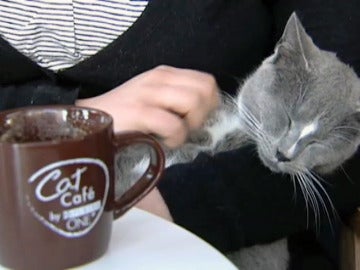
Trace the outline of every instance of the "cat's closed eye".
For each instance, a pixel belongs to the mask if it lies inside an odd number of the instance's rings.
[[[287,126],[289,131],[293,125],[293,122],[288,112],[286,111],[285,110],[286,114],[288,123]]]

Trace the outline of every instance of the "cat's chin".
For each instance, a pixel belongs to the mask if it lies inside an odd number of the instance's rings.
[[[260,153],[260,158],[265,166],[273,172],[278,173],[294,174],[294,171],[291,167],[291,162],[280,162],[276,160],[274,160],[274,161],[268,158],[263,156]]]
[[[278,162],[273,161],[261,154],[261,152],[259,152],[259,156],[262,162],[267,168],[276,173],[279,173],[283,171],[279,168],[279,166]]]

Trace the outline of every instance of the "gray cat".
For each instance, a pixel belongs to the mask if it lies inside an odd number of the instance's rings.
[[[167,150],[167,166],[176,163],[190,162],[201,152],[215,153],[235,149],[249,143],[256,145],[258,154],[262,162],[272,171],[286,173],[299,183],[308,205],[317,213],[322,206],[328,212],[326,205],[332,204],[328,196],[320,196],[326,193],[321,184],[320,174],[330,173],[353,155],[360,145],[360,80],[352,69],[340,61],[334,53],[320,50],[306,33],[297,16],[294,12],[288,21],[283,34],[272,55],[264,60],[262,64],[244,82],[235,98],[223,97],[223,102],[201,129],[193,133],[185,145],[175,150]],[[228,255],[240,269],[259,270],[286,270],[289,258],[286,239],[271,244],[248,248]],[[118,167],[123,176],[136,163],[136,170],[140,170],[145,161],[140,162],[136,157],[136,150],[122,153]]]

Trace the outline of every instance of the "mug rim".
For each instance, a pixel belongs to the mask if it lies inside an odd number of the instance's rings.
[[[48,140],[40,141],[22,142],[18,142],[0,141],[0,145],[5,145],[17,147],[29,147],[34,146],[38,147],[45,146],[63,144],[63,143],[78,142],[84,140],[90,136],[92,136],[102,132],[108,128],[113,126],[113,120],[112,116],[104,111],[97,109],[83,106],[71,105],[41,105],[22,107],[0,111],[0,118],[4,118],[8,115],[14,113],[20,112],[21,113],[26,113],[32,111],[48,110],[49,111],[61,111],[78,110],[76,111],[86,110],[90,112],[98,114],[106,118],[104,124],[100,125],[92,130],[93,132],[89,133],[82,137],[78,137],[70,138],[59,140]],[[4,126],[1,123],[0,126]]]

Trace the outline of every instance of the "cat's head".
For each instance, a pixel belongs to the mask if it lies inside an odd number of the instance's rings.
[[[256,141],[259,155],[265,165],[274,171],[279,171],[294,174],[308,170],[326,173],[334,169],[356,152],[360,142],[360,80],[351,68],[340,61],[334,53],[319,49],[305,31],[295,12],[288,21],[283,34],[271,56],[264,60],[260,67],[245,81],[238,96],[237,103],[248,134]]]

